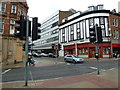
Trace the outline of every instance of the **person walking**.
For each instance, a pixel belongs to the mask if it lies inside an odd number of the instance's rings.
[[[32,55],[28,55],[28,62],[30,66],[32,64],[35,65],[35,61],[33,59]]]

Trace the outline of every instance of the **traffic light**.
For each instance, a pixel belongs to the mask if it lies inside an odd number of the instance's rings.
[[[27,44],[23,44],[23,51],[25,51],[26,46],[25,45]],[[32,45],[28,44],[28,50],[31,50],[31,46]]]
[[[90,42],[94,43],[96,40],[96,36],[95,25],[94,27],[89,29],[90,38],[89,36]]]
[[[102,43],[103,42],[102,35],[102,31],[101,27],[97,27],[97,43]]]
[[[31,50],[31,46],[32,45],[28,44],[28,50]]]
[[[28,36],[31,36],[31,22],[30,19],[28,23],[29,28],[28,31],[29,29],[28,33],[29,31]],[[24,37],[26,37],[26,30],[27,32],[26,27],[27,26],[26,23],[27,21],[25,19],[24,24],[25,22],[24,26],[25,34],[24,32]]]
[[[61,46],[62,45],[58,44],[58,50],[61,50]]]
[[[23,44],[23,51],[25,51],[25,44]]]
[[[33,41],[38,39],[39,38],[41,37],[38,35],[39,30],[38,32],[38,27],[42,26],[40,25],[42,24],[38,23],[38,18],[36,17],[34,17],[32,23],[33,23],[32,26],[32,39]]]
[[[16,31],[14,35],[20,39],[21,40],[25,39],[24,38],[25,29],[24,31],[25,24],[24,19],[24,15],[21,15],[20,18],[20,20],[15,20],[15,22],[19,25],[15,26]]]
[[[54,44],[52,44],[52,49],[54,49]]]

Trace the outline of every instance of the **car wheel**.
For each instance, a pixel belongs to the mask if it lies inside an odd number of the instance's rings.
[[[73,60],[73,63],[76,64],[76,62],[77,61]]]

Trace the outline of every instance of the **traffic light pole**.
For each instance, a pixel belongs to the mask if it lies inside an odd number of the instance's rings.
[[[96,42],[97,40],[96,45],[96,54],[95,55],[97,63],[97,74],[99,75],[100,74],[99,69],[99,46],[97,34],[97,25],[95,25],[96,38]]]
[[[25,68],[25,86],[28,86],[28,39],[29,27],[29,17],[27,17],[26,26],[26,43],[25,47],[26,55]]]
[[[99,45],[100,44],[96,43],[96,53],[98,56],[97,58],[96,56],[97,64],[97,74],[99,75],[100,74],[99,69]]]

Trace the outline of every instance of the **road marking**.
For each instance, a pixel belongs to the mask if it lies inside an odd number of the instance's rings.
[[[92,69],[96,69],[94,70],[98,69],[95,67],[90,67]]]
[[[1,73],[4,74],[10,71],[12,69],[7,69],[9,70],[5,70],[4,72]]]
[[[111,70],[116,69],[114,68],[110,68],[112,69],[108,69]]]

